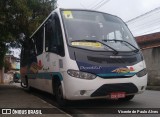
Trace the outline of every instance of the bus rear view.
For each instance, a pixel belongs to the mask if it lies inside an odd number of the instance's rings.
[[[67,71],[65,74],[65,86],[66,97],[70,99],[84,99],[105,98],[127,100],[129,100],[133,98],[136,93],[141,93],[145,90],[147,83],[147,75],[146,66],[141,52],[134,38],[125,24],[120,18],[107,14],[99,12],[88,11],[82,10],[62,10],[61,12],[62,18],[64,25],[66,37],[68,48],[68,53],[71,60],[68,61],[68,66]]]

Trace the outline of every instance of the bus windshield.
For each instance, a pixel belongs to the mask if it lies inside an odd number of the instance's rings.
[[[70,46],[73,46],[88,49],[94,50],[113,51],[113,47],[115,51],[133,51],[138,50],[138,46],[134,38],[127,27],[121,19],[115,16],[114,16],[104,13],[92,11],[78,10],[62,10],[61,12],[63,20],[66,33],[67,40]]]

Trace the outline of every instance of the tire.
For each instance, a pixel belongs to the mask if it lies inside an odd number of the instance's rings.
[[[31,88],[28,84],[28,79],[29,78],[25,77],[26,84],[25,85],[22,81],[21,84],[21,88],[22,86],[25,90],[30,91],[31,91]]]
[[[63,93],[62,86],[60,82],[61,81],[57,82],[56,81],[55,88],[55,94],[56,100],[58,104],[60,107],[64,107],[67,106],[67,99],[66,101],[63,97]]]
[[[28,80],[26,76],[25,77],[25,83],[26,81],[25,85],[22,81],[21,83],[21,87],[26,88],[28,87]]]
[[[126,98],[121,98],[117,100],[124,102],[129,101],[133,99],[135,95],[130,95],[128,96],[124,97]]]

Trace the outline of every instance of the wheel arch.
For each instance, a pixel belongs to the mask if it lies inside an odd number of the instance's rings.
[[[61,76],[57,75],[53,75],[52,80],[52,87],[53,91],[52,89],[54,95],[55,93],[55,88],[56,90],[55,85],[55,84],[59,84],[59,82],[62,86],[63,92],[63,96],[64,100],[66,96],[65,95],[65,89],[63,80]]]

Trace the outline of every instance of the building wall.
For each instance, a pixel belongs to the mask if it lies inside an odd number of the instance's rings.
[[[15,57],[12,55],[6,55],[5,58],[5,60],[9,61],[11,64],[11,69],[18,70],[20,69],[20,59]]]
[[[160,47],[155,48],[147,49],[143,50],[143,54],[146,62],[148,73],[148,85],[151,85],[160,86]]]

